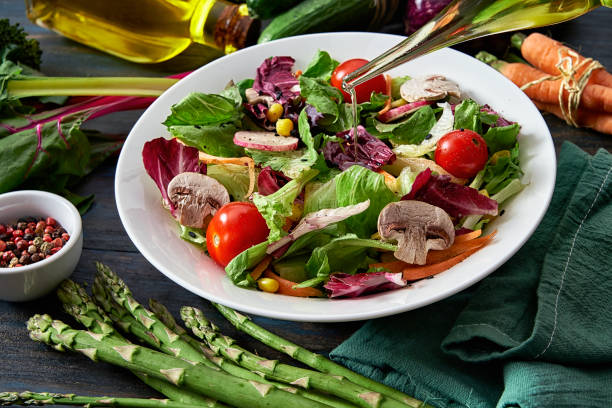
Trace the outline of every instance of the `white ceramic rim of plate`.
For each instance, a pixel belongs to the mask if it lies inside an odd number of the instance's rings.
[[[162,122],[171,105],[183,97],[185,84],[195,81],[205,73],[225,64],[228,59],[243,59],[264,49],[282,49],[289,43],[289,52],[271,53],[266,56],[279,55],[291,55],[291,44],[303,42],[321,44],[317,49],[327,49],[334,56],[328,45],[330,41],[334,40],[366,45],[370,42],[382,42],[388,48],[405,38],[397,35],[374,33],[344,32],[305,35],[287,38],[241,50],[216,60],[198,69],[174,85],[154,102],[135,124],[126,141],[118,161],[115,181],[116,203],[121,220],[130,238],[136,247],[151,264],[169,278],[184,288],[202,297],[247,313],[284,320],[316,322],[336,322],[362,320],[387,316],[422,307],[452,295],[474,284],[494,271],[519,250],[536,229],[547,210],[555,184],[556,162],[554,146],[547,126],[537,109],[525,94],[499,73],[469,56],[452,49],[443,49],[422,58],[427,58],[435,55],[459,61],[485,73],[482,78],[484,82],[492,79],[493,83],[513,90],[507,97],[531,114],[527,121],[510,115],[509,119],[519,121],[528,132],[536,132],[535,139],[528,138],[526,144],[540,142],[537,161],[530,160],[528,165],[538,183],[539,189],[534,191],[526,189],[519,195],[528,196],[532,207],[528,210],[529,221],[511,244],[503,241],[511,250],[500,251],[495,242],[483,249],[455,267],[431,280],[418,281],[409,288],[350,299],[304,299],[252,291],[233,286],[225,275],[220,279],[224,282],[215,282],[231,292],[238,290],[235,297],[225,297],[192,282],[172,271],[164,262],[156,247],[146,243],[145,237],[139,235],[138,228],[130,219],[128,197],[130,188],[126,182],[146,174],[141,159],[136,169],[130,160],[140,159],[140,154],[130,154],[137,143],[140,152],[145,141],[168,133],[137,135],[151,121]],[[479,273],[466,276],[459,275],[458,271],[467,272],[469,265],[476,270],[483,266]],[[263,301],[259,306],[240,301],[246,299],[253,300],[253,293],[257,294],[257,301]],[[203,263],[212,268],[212,261],[202,253]],[[251,78],[260,61],[253,58]],[[409,299],[414,290],[419,290],[417,299]],[[219,90],[232,78],[219,82]],[[406,71],[410,68],[399,67],[392,71]],[[436,280],[433,292],[428,283]],[[546,178],[539,180],[540,172],[545,172]],[[182,245],[191,246],[175,235]],[[436,68],[421,73],[437,73]],[[376,55],[360,55],[370,59]],[[502,114],[507,115],[508,111],[501,109]],[[149,183],[157,190],[151,179]],[[517,225],[524,221],[516,219]],[[454,283],[444,288],[447,282]],[[362,303],[366,306],[355,308]]]

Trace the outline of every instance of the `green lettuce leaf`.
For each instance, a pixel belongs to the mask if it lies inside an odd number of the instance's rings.
[[[193,244],[199,248],[205,247],[206,242],[205,231],[200,228],[194,228],[185,226],[179,223],[179,226],[181,230],[180,237],[184,240]]]
[[[454,129],[470,129],[480,134],[482,128],[481,124],[480,105],[472,99],[466,99],[456,106],[454,114],[455,114]]]
[[[177,125],[169,127],[169,131],[173,137],[175,137],[183,142],[187,145],[192,146],[213,156],[226,157],[239,157],[244,155],[244,149],[234,144],[233,139],[235,132],[239,130],[235,125],[229,123],[224,125]]]
[[[519,145],[518,141],[511,150],[509,156],[501,156],[497,157],[495,163],[490,159],[484,170],[484,187],[490,195],[496,194],[509,184],[512,180],[522,177],[523,173],[519,164]]]
[[[395,100],[400,98],[401,97],[400,92],[400,88],[403,83],[410,79],[410,76],[397,76],[399,77],[394,77],[392,78],[391,91],[392,99]]]
[[[232,282],[238,286],[247,287],[252,287],[255,283],[248,271],[255,267],[266,255],[266,249],[268,245],[268,241],[264,241],[245,250],[232,259],[225,269],[227,275]]]
[[[265,220],[270,230],[268,240],[272,242],[276,241],[287,233],[282,229],[286,222],[286,218],[292,214],[293,208],[293,202],[303,189],[305,184],[318,174],[317,170],[312,169],[303,172],[295,179],[292,180],[275,192],[269,195],[265,196],[255,193],[253,197],[253,202]]]
[[[335,60],[325,51],[319,50],[310,62],[307,68],[302,74],[302,76],[320,79],[324,81],[329,81],[334,70],[339,64],[339,62]]]
[[[311,256],[306,264],[306,270],[311,277],[315,278],[303,283],[299,286],[313,286],[327,279],[331,273],[341,271],[344,273],[354,274],[360,269],[368,269],[368,265],[374,260],[368,254],[368,250],[373,248],[393,251],[397,250],[397,246],[377,240],[360,238],[353,234],[346,234],[346,235],[332,239],[325,245],[314,248]]]
[[[246,195],[248,191],[250,181],[248,168],[246,166],[234,164],[221,164],[217,165],[207,165],[207,175],[219,181],[228,191],[234,201],[243,201],[247,199]]]
[[[418,144],[422,142],[436,123],[436,118],[433,109],[428,105],[422,107],[409,116],[407,120],[403,121],[400,125],[396,127],[392,130],[392,135],[388,138],[395,144]]]
[[[338,107],[338,103],[343,101],[342,93],[336,88],[330,85],[326,82],[322,80],[301,75],[299,79],[300,85],[300,93],[307,103],[315,107],[322,114],[331,116],[332,120],[335,121],[339,114]]]
[[[216,94],[207,94],[195,92],[190,94],[181,101],[171,107],[171,113],[163,123],[168,127],[180,125],[198,125],[202,126],[209,125],[218,125],[224,123],[236,121],[242,117],[242,112],[236,107],[235,100]]]
[[[520,129],[520,126],[516,123],[507,126],[493,127],[489,128],[483,137],[491,154],[501,150],[507,150],[511,149],[515,146]]]

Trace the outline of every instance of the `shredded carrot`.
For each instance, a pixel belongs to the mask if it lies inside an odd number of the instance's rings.
[[[255,184],[255,164],[253,159],[249,157],[230,158],[213,156],[206,153],[199,151],[199,160],[204,163],[209,164],[233,164],[244,165],[248,166],[249,174],[249,187],[245,197],[249,197],[253,193]]]
[[[576,57],[575,66],[585,60],[585,57],[580,55],[574,50],[551,38],[539,33],[533,33],[525,38],[521,46],[521,53],[527,61],[539,69],[551,75],[556,75],[560,73],[557,67],[560,57],[571,56],[573,52]],[[589,80],[589,84],[597,84],[612,88],[612,74],[608,73],[605,69],[601,68],[593,71]],[[581,75],[586,67],[584,65],[584,69],[581,70],[576,74]]]
[[[250,275],[255,280],[259,279],[265,270],[267,269],[271,262],[273,258],[271,255],[266,255],[260,263],[256,265]]]
[[[471,233],[465,235],[467,237],[457,241],[450,247],[444,250],[436,251],[430,251],[427,256],[427,260],[425,265],[417,265],[409,264],[400,260],[391,260],[387,257],[383,262],[368,265],[371,268],[383,268],[394,273],[403,272],[405,280],[418,280],[441,272],[453,266],[488,244],[496,234],[496,231],[484,237],[476,238],[476,233],[480,234],[481,230],[477,230]],[[411,279],[406,279],[407,275]]]
[[[485,245],[496,235],[496,230],[494,232],[486,236],[469,240],[459,241],[460,242],[455,241],[449,248],[442,250],[435,250],[427,252],[426,265],[432,265],[443,262],[472,249],[481,247]]]
[[[453,245],[454,244],[471,240],[477,238],[482,234],[482,230],[478,229],[468,233],[456,236],[455,237],[454,241]]]
[[[388,98],[383,108],[377,114],[377,115],[381,115],[385,113],[391,109],[392,97],[391,93],[392,87],[392,79],[390,75],[386,74],[384,75],[386,82],[386,93],[388,96]]]
[[[302,70],[297,70],[296,72],[295,70],[294,76],[296,79],[300,77],[302,74],[303,73]]]
[[[319,290],[315,288],[310,287],[304,288],[292,288],[296,285],[299,284],[282,278],[274,273],[268,269],[265,271],[264,276],[275,280],[279,283],[279,288],[276,293],[292,296],[301,297],[322,297],[323,293]]]

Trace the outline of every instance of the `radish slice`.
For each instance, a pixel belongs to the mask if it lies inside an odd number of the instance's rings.
[[[429,105],[433,102],[427,101],[419,101],[410,103],[391,109],[377,117],[382,123],[387,123],[400,118],[413,112],[426,105]]]
[[[285,151],[294,150],[297,148],[299,139],[294,137],[286,137],[277,135],[273,132],[243,131],[239,131],[235,133],[233,141],[237,145],[248,148],[266,151]]]

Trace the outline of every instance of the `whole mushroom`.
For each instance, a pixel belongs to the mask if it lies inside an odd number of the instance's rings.
[[[433,75],[425,77],[411,78],[403,83],[400,88],[400,94],[403,99],[410,103],[418,101],[433,101],[442,99],[451,96],[457,98],[461,97],[459,86],[454,82],[441,75]]]
[[[177,175],[170,181],[167,192],[170,199],[175,208],[175,216],[180,223],[185,226],[197,228],[204,228],[211,216],[215,214],[220,207],[230,202],[229,193],[223,185],[213,178],[199,173],[191,172],[185,172]]]
[[[450,247],[454,241],[455,231],[453,223],[449,215],[440,208],[424,202],[412,200],[406,200],[388,204],[381,212],[378,219],[378,232],[383,240],[398,242],[398,250],[393,253],[396,258],[410,264],[424,265],[426,261],[428,250],[441,250]]]

